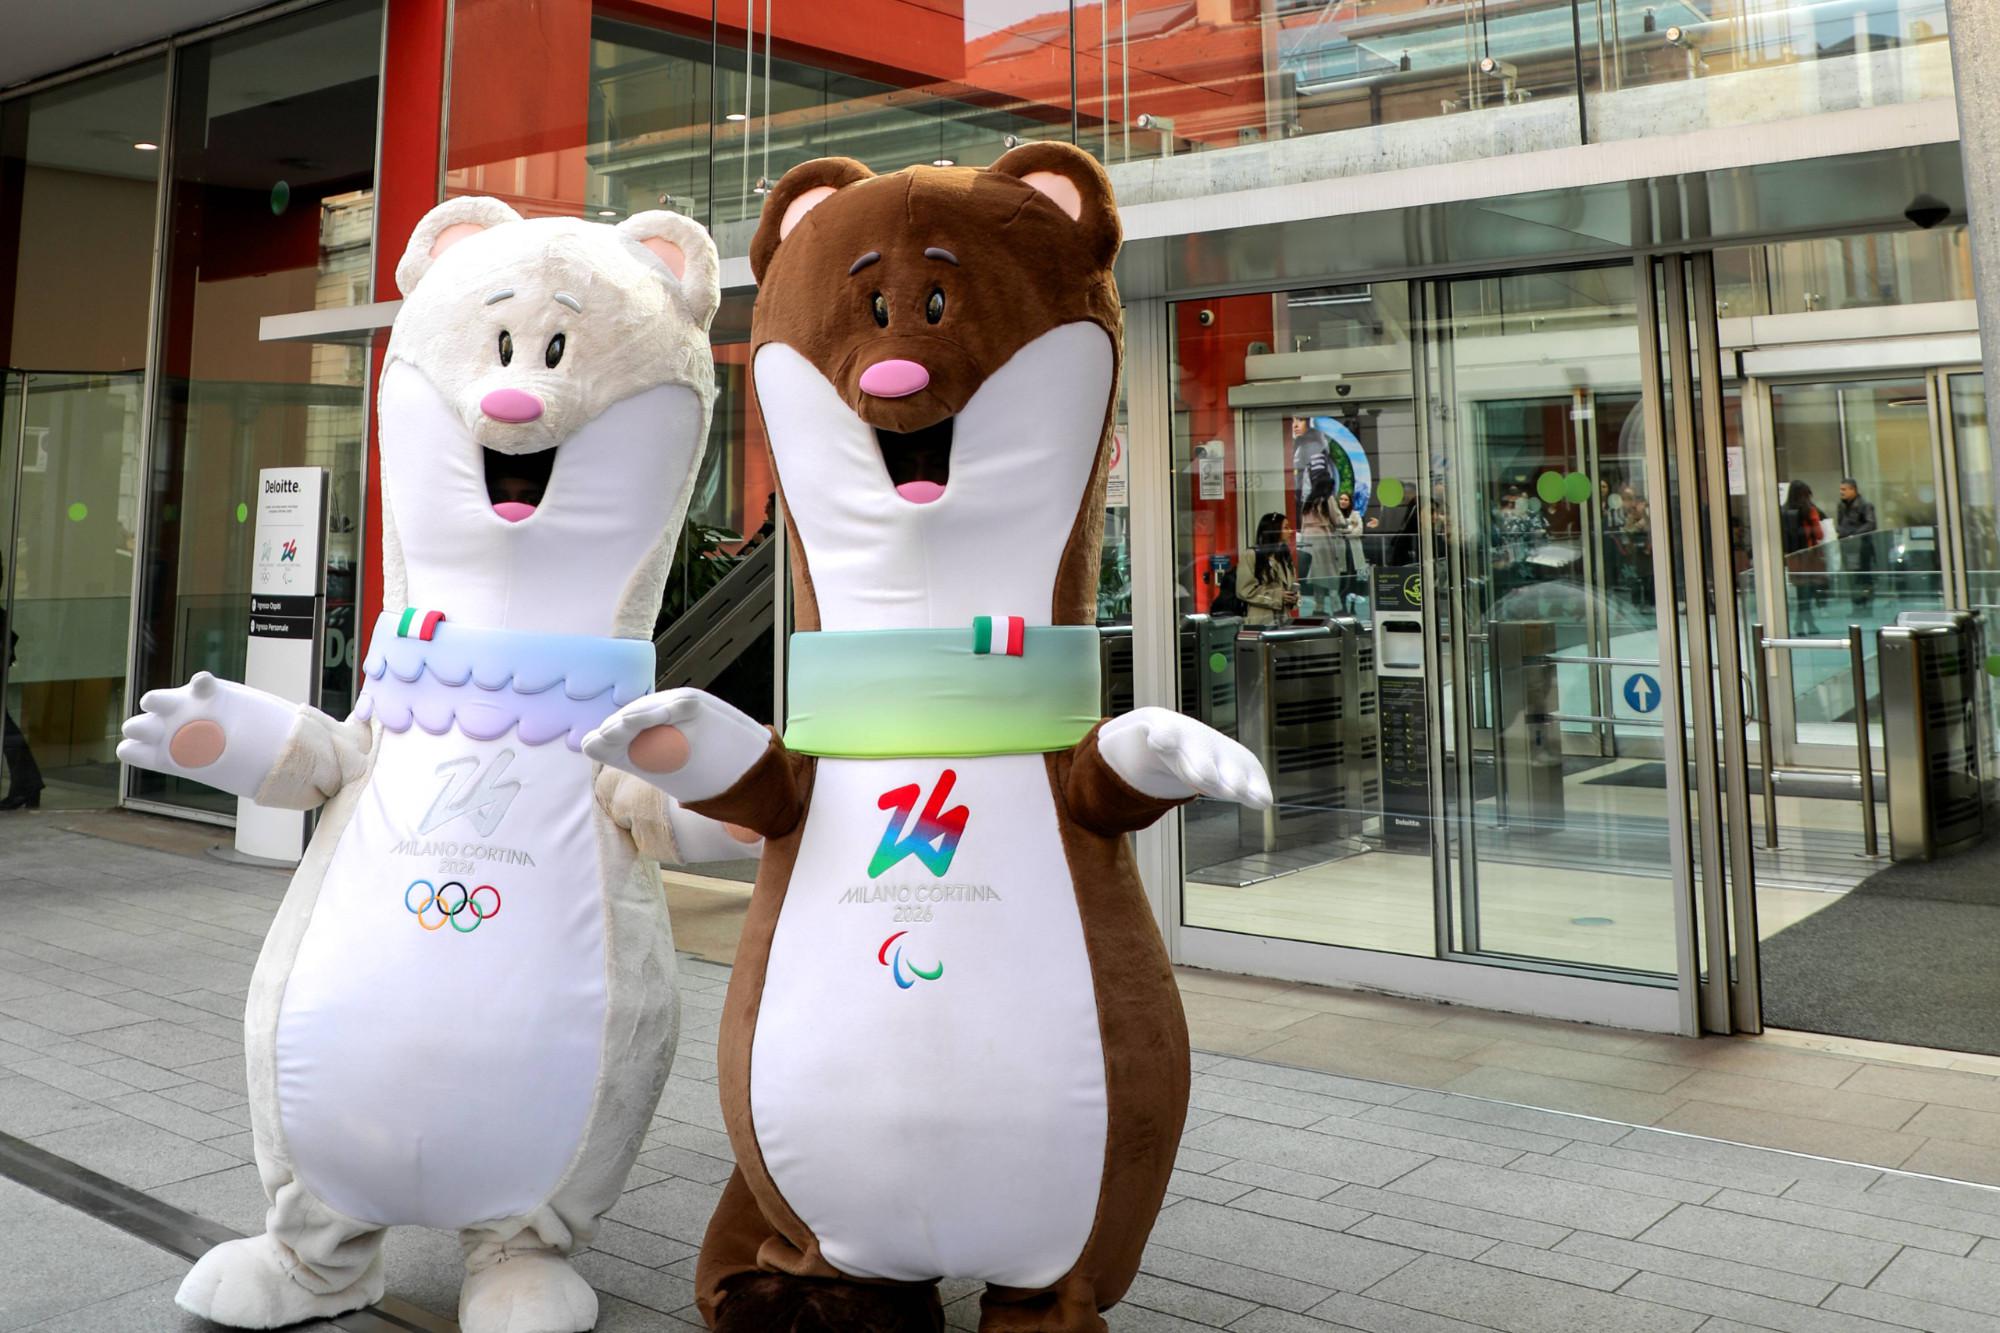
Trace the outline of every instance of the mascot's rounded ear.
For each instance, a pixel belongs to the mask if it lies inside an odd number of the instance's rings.
[[[1038,191],[1080,227],[1090,253],[1106,268],[1113,262],[1123,236],[1109,177],[1089,153],[1068,143],[1051,141],[1023,144],[1005,153],[989,169],[995,173],[1011,175]]]
[[[808,212],[839,188],[874,176],[864,164],[850,158],[830,157],[806,162],[788,171],[766,197],[750,254],[753,276],[760,282],[780,243],[789,236]]]
[[[685,216],[666,210],[651,210],[633,215],[615,227],[619,235],[639,247],[683,306],[691,321],[704,330],[708,327],[719,305],[719,262],[714,242],[705,228]]]
[[[455,244],[488,228],[522,220],[521,215],[502,201],[490,197],[460,196],[445,201],[434,208],[420,220],[396,269],[395,278],[398,290],[405,297],[412,295],[437,258]]]

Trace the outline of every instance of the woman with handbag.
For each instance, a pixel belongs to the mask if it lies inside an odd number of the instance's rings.
[[[1257,525],[1255,546],[1250,559],[1239,563],[1237,573],[1237,592],[1248,608],[1245,624],[1251,626],[1268,626],[1282,624],[1289,620],[1299,601],[1296,572],[1291,545],[1294,534],[1288,517],[1282,512],[1270,512],[1262,516]]]

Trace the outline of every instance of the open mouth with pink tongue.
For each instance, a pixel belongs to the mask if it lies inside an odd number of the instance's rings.
[[[532,516],[545,496],[552,473],[557,450],[553,447],[531,453],[513,454],[483,448],[485,480],[490,502],[495,513],[507,522],[518,523]]]
[[[948,481],[954,418],[947,417],[938,422],[911,432],[897,432],[878,427],[874,429],[878,445],[896,493],[907,502],[921,505],[933,503],[944,495]]]

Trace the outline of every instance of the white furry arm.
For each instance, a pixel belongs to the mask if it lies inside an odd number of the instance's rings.
[[[1162,708],[1143,707],[1109,720],[1098,730],[1097,747],[1100,756],[1121,779],[1146,796],[1172,801],[1199,795],[1233,801],[1260,809],[1272,805],[1272,791],[1260,763],[1245,747],[1202,723]]]
[[[251,797],[257,804],[276,809],[309,810],[326,802],[365,773],[374,735],[369,725],[358,719],[337,720],[319,710],[301,706],[295,722],[268,775]]]
[[[740,710],[698,689],[682,688],[652,694],[626,705],[583,739],[582,748],[587,757],[641,778],[686,805],[722,795],[751,770],[773,745],[772,732]]]
[[[614,824],[630,832],[641,854],[666,865],[687,864],[753,857],[761,852],[762,840],[755,833],[690,812],[653,784],[630,773],[607,767],[601,769],[595,783],[597,798]]]
[[[308,746],[307,732],[335,726],[325,715],[252,688],[200,672],[183,688],[150,691],[140,699],[141,712],[126,721],[116,755],[124,763],[205,783],[234,795],[254,799],[292,753],[295,734]]]

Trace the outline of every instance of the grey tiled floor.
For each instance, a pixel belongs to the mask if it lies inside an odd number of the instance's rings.
[[[1469,1333],[1728,1333],[1757,1328],[1797,1333],[2000,1332],[2000,1191],[1493,1102],[1213,1054],[1196,1054],[1194,1103],[1179,1166],[1139,1279],[1110,1322],[1118,1331],[1226,1328],[1241,1333]],[[263,1202],[250,1156],[237,1017],[258,944],[285,883],[281,876],[77,835],[32,818],[0,817],[0,1129],[243,1232],[259,1229]],[[684,959],[684,1040],[668,1091],[624,1198],[579,1266],[604,1295],[601,1330],[682,1330],[693,1325],[691,1276],[696,1246],[730,1164],[714,1090],[714,1038],[727,969]],[[202,1326],[170,1306],[179,1260],[0,1180],[0,1330],[191,1330]],[[451,1236],[403,1229],[390,1244],[390,1292],[431,1311],[455,1310],[457,1249]],[[977,1293],[963,1284],[947,1290],[954,1327],[973,1327]]]

